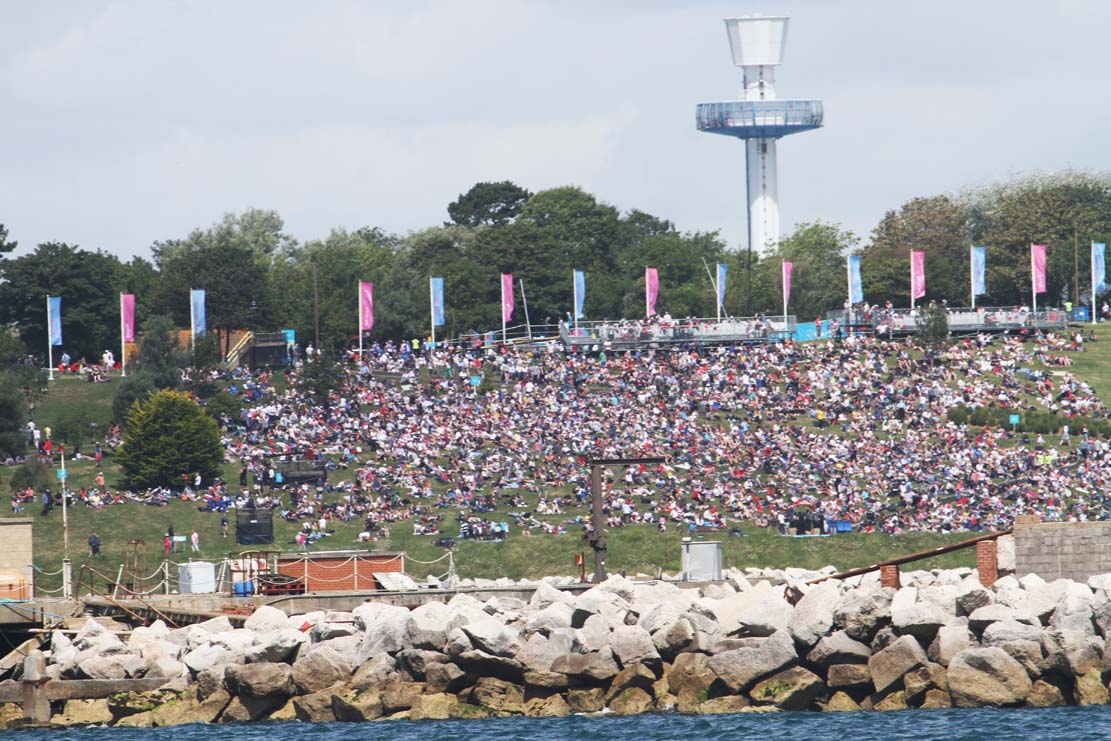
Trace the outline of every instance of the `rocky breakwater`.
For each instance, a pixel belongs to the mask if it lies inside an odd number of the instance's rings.
[[[615,577],[575,597],[542,582],[529,601],[493,598],[482,602],[464,593],[411,610],[368,602],[350,613],[318,612],[290,617],[275,608],[261,607],[237,630],[223,617],[172,631],[160,623],[134,630],[125,642],[90,620],[71,641],[57,632],[47,652],[49,675],[58,678],[166,677],[167,685],[155,692],[97,700],[72,700],[57,708],[54,722],[154,726],[191,722],[229,722],[295,718],[305,721],[542,716],[603,712],[627,714],[657,711],[708,713],[789,710],[884,710],[908,708],[1047,706],[1108,703],[1111,654],[1106,642],[1111,630],[1111,574],[1084,582],[1006,577],[985,588],[970,569],[903,573],[904,588],[883,588],[875,575],[808,585],[812,572],[735,572],[725,582],[690,590],[665,582],[641,583]]]

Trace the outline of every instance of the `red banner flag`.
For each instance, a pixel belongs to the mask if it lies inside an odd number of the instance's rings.
[[[926,291],[926,286],[925,267],[924,263],[925,257],[925,253],[921,251],[913,251],[911,254],[911,295],[912,299],[924,298]]]
[[[368,331],[372,329],[374,324],[373,283],[369,282],[359,282],[359,327],[361,331]]]
[[[122,339],[124,343],[131,343],[135,342],[135,294],[121,294],[121,319]]]
[[[1046,245],[1042,244],[1031,244],[1031,264],[1033,287],[1034,293],[1043,293],[1047,292],[1046,270]]]
[[[501,274],[502,306],[502,320],[504,324],[511,320],[514,309],[514,293],[513,278],[512,274]]]
[[[659,281],[657,268],[645,268],[646,290],[646,317],[650,317],[656,314],[656,303],[659,291]]]

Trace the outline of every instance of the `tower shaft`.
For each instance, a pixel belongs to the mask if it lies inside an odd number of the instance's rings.
[[[776,138],[759,138],[746,140],[746,174],[748,209],[748,242],[751,249],[759,254],[778,245],[780,230],[780,222],[777,189],[777,179]]]

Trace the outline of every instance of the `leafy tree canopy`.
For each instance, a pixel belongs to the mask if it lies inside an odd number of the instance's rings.
[[[509,181],[499,182],[479,182],[447,207],[452,223],[463,226],[474,227],[484,225],[490,226],[503,224],[515,218],[531,195],[527,190]]]
[[[183,475],[190,476],[199,472],[205,481],[211,481],[219,472],[223,454],[217,423],[210,417],[184,392],[172,390],[161,390],[152,394],[145,400],[135,402],[128,416],[127,432],[124,445],[116,457],[125,472],[129,485],[134,487],[181,486]]]

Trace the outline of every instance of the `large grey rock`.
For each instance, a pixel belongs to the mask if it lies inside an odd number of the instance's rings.
[[[630,603],[632,610],[643,616],[658,605],[665,604],[673,607],[679,612],[684,611],[690,607],[698,596],[698,591],[691,589],[684,589],[667,582],[653,582],[649,583],[635,583],[633,587],[633,594]],[[728,589],[728,593],[732,593],[732,589]]]
[[[999,647],[969,648],[953,657],[948,668],[948,688],[955,706],[964,708],[985,706],[1002,707],[1019,705],[1025,700],[1032,687],[1031,679],[1022,665]]]
[[[991,623],[984,631],[981,642],[986,646],[1000,645],[1013,641],[1032,641],[1039,644],[1043,632],[1041,626],[1037,626],[1012,620]]]
[[[264,632],[281,631],[289,628],[289,618],[283,611],[268,605],[260,605],[244,622],[244,628],[251,631]]]
[[[414,681],[424,681],[429,665],[449,662],[449,657],[445,654],[438,652],[415,648],[401,650],[396,656],[398,668],[407,673]]]
[[[566,634],[556,633],[549,638],[541,634],[533,634],[522,646],[516,657],[522,664],[527,671],[542,673],[549,672],[554,661],[558,657],[572,652],[572,642]]]
[[[595,683],[602,682],[612,679],[620,670],[611,650],[607,646],[600,651],[584,654],[568,654],[557,657],[551,667],[551,672],[564,674],[573,680],[584,683]]]
[[[635,582],[619,574],[612,574],[604,581],[597,585],[594,589],[601,591],[609,592],[619,597],[627,603],[631,603],[634,598],[635,592]]]
[[[635,663],[643,663],[648,665],[659,666],[661,662],[661,657],[653,642],[651,635],[642,627],[635,625],[623,625],[615,628],[611,635],[610,646],[614,655],[622,667],[627,667]]]
[[[980,585],[978,581],[962,583],[956,599],[957,615],[970,616],[976,610],[991,604],[994,600],[992,592]]]
[[[603,589],[599,586],[588,590],[579,595],[574,604],[572,615],[572,626],[581,627],[592,615],[597,615],[603,618],[610,627],[623,624],[630,607],[629,603],[617,593]]]
[[[735,692],[746,690],[757,681],[778,671],[792,664],[797,660],[797,656],[793,639],[787,630],[776,632],[756,646],[734,649],[717,654],[710,659],[707,665],[721,680]]]
[[[893,602],[892,615],[892,625],[898,634],[912,636],[925,643],[931,642],[941,627],[952,622],[952,614],[946,614],[938,605],[927,602],[918,602],[906,608],[896,610]]]
[[[353,666],[360,664],[359,654],[364,638],[361,634],[350,635],[315,643],[307,642],[302,644],[297,656],[305,656],[319,650],[330,649],[339,655],[348,663]]]
[[[195,674],[202,671],[216,666],[235,662],[233,653],[221,647],[206,644],[186,653],[182,658],[183,663]]]
[[[795,606],[787,628],[798,644],[809,649],[830,633],[834,622],[834,612],[840,600],[840,589],[834,582],[823,582],[810,589]]]
[[[101,655],[95,655],[95,653],[80,661],[79,668],[81,675],[90,679],[109,680],[120,680],[136,674],[142,660],[138,655],[129,653],[113,653]]]
[[[1029,624],[1036,624],[1037,620],[1032,613],[1025,609],[1018,609],[999,603],[994,603],[975,610],[968,618],[969,628],[977,634],[982,634],[989,625],[998,622],[1017,622]]]
[[[1068,630],[1094,634],[1096,630],[1093,622],[1095,601],[1094,594],[1090,588],[1085,585],[1072,582],[1068,582],[1060,599],[1049,621],[1049,626],[1057,630]]]
[[[928,656],[913,636],[903,635],[882,650],[872,655],[867,662],[876,692],[883,693],[894,687],[896,688],[905,674],[928,663]]]
[[[612,631],[611,627],[604,617],[600,615],[591,615],[576,632],[576,641],[580,652],[585,653],[600,650],[609,644]]]
[[[748,591],[734,594],[722,600],[711,600],[701,599],[697,604],[700,611],[716,620],[720,627],[720,631],[725,635],[765,637],[779,631],[787,631],[793,614],[793,607],[784,599],[782,587],[763,586],[768,582],[761,582]]]
[[[660,602],[639,613],[638,624],[650,633],[654,633],[658,630],[668,628],[679,620],[682,612],[676,605],[668,602]]]
[[[103,625],[95,620],[88,619],[75,636],[72,642],[73,646],[80,651],[94,650],[99,654],[122,653],[126,648],[123,642]]]
[[[1105,658],[1105,644],[1103,639],[1085,631],[1049,629],[1043,632],[1041,642],[1043,653],[1056,668],[1063,673],[1078,676],[1086,674],[1093,669],[1104,670],[1108,668]]]
[[[287,627],[276,631],[264,632],[257,632],[255,643],[244,652],[245,662],[250,663],[281,662],[289,662],[293,660],[301,646],[308,641],[307,636],[299,631]]]
[[[444,648],[450,617],[448,608],[446,604],[434,601],[423,604],[411,611],[408,629],[411,643],[414,647],[427,650],[440,651]]]
[[[867,645],[853,639],[842,629],[820,639],[815,647],[810,652],[806,658],[809,662],[820,667],[825,668],[835,664],[866,664],[873,651]]]
[[[537,609],[541,609],[551,604],[557,602],[571,606],[575,600],[573,595],[558,589],[547,582],[541,581],[537,586],[532,596],[529,601],[529,605]]]
[[[212,645],[224,648],[233,653],[245,654],[248,649],[255,645],[256,638],[256,634],[252,631],[244,629],[233,629],[228,631],[213,634],[208,642]]]
[[[845,595],[841,604],[835,610],[834,617],[835,625],[840,626],[852,638],[869,644],[881,626],[889,622],[891,616],[890,609],[892,592],[878,587],[870,588],[863,586],[854,593]]]
[[[309,693],[323,689],[341,681],[345,681],[351,676],[353,668],[341,655],[329,648],[323,648],[311,652],[298,658],[294,663],[292,669],[292,679],[302,693]]]
[[[529,617],[525,624],[525,629],[527,633],[542,632],[546,634],[555,629],[571,627],[572,619],[572,608],[564,602],[552,602]]]
[[[184,676],[187,670],[183,663],[175,659],[168,657],[162,657],[152,661],[144,674],[144,678],[158,678],[171,679]]]
[[[519,647],[520,637],[517,631],[503,624],[495,618],[488,617],[483,619],[474,621],[461,627],[476,648],[496,656],[512,657]]]
[[[365,634],[359,649],[356,663],[360,664],[381,653],[395,653],[410,645],[408,635],[410,613],[406,608],[378,603],[367,603],[354,608],[354,617],[356,624]]]
[[[1014,640],[997,644],[1001,648],[1010,656],[1020,663],[1032,679],[1037,679],[1051,668],[1051,664],[1044,657],[1040,642],[1028,640]]]
[[[697,634],[687,617],[680,617],[673,625],[656,631],[652,636],[653,642],[661,656],[664,660],[671,661],[682,652],[697,647]]]
[[[225,673],[226,686],[233,694],[255,698],[287,697],[293,694],[295,689],[293,675],[293,671],[289,665],[282,663],[255,663],[253,664],[228,666]]]

